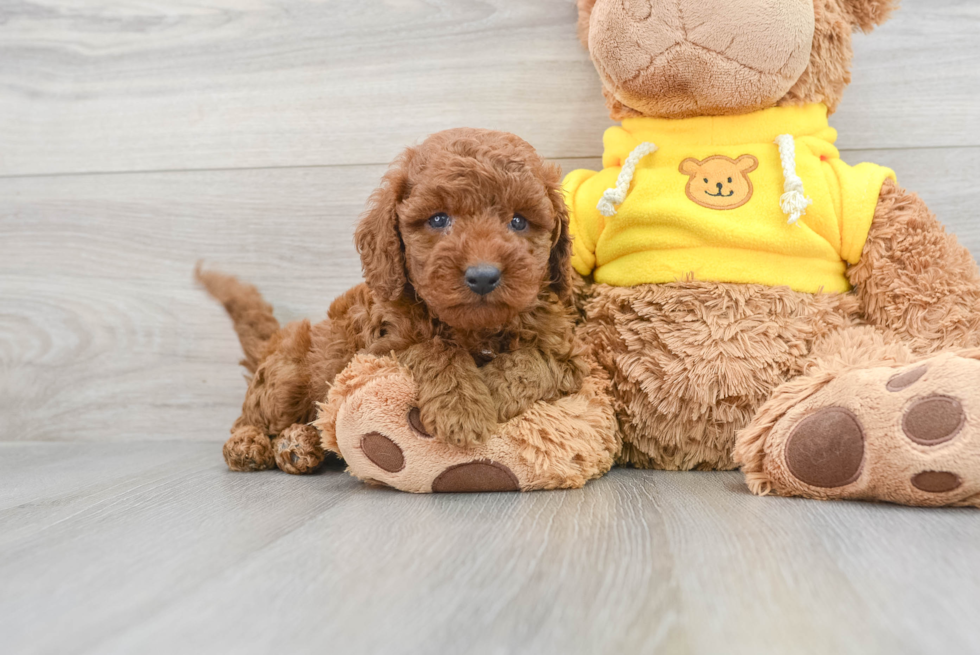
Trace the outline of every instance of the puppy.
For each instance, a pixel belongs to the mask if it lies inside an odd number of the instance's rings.
[[[312,325],[304,319],[281,328],[256,289],[227,276],[198,269],[197,278],[231,315],[245,354],[242,364],[252,373],[241,414],[223,451],[232,470],[280,469],[301,474],[318,467],[324,456],[316,431],[307,424],[315,419],[317,401],[325,400],[332,381],[357,353],[392,354],[412,372],[418,387],[418,410],[410,418],[417,428],[460,447],[484,442],[498,427],[539,400],[551,400],[578,391],[589,368],[573,336],[569,223],[560,187],[560,168],[543,161],[529,144],[514,135],[489,130],[455,129],[433,134],[418,147],[407,149],[389,168],[356,229],[355,238],[366,280],[333,301],[325,321]]]

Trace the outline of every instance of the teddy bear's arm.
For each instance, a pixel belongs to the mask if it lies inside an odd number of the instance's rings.
[[[569,229],[573,239],[572,265],[580,275],[590,275],[596,264],[595,248],[605,224],[605,219],[599,212],[597,206],[606,189],[614,185],[620,167],[610,167],[598,172],[584,169],[573,170],[563,180],[563,189],[569,214]]]
[[[847,275],[860,301],[864,315],[869,322],[911,341],[917,351],[930,352],[949,347],[980,346],[980,273],[969,251],[947,232],[921,198],[887,179],[882,188],[868,236],[860,260],[848,269]]]

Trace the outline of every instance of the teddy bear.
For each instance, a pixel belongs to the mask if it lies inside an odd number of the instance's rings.
[[[897,2],[890,0],[578,0],[579,34],[597,70],[611,118],[621,124],[605,131],[602,171],[573,170],[564,180],[573,244],[573,266],[588,282],[580,302],[585,319],[579,333],[608,374],[622,440],[619,465],[670,470],[742,470],[751,492],[826,499],[859,499],[922,506],[980,506],[980,273],[970,253],[950,235],[918,196],[899,185],[892,170],[868,162],[852,166],[842,162],[829,121],[850,79],[852,32],[868,32],[887,19]]]

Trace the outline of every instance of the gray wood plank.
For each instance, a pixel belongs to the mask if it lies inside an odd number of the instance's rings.
[[[324,316],[331,299],[360,280],[360,264],[352,243],[352,228],[371,189],[378,183],[384,167],[363,167],[202,173],[6,179],[0,183],[0,411],[0,439],[94,440],[142,438],[149,433],[164,439],[222,439],[236,415],[244,390],[239,347],[223,310],[192,283],[192,268],[198,259],[256,282],[276,305],[281,320]]]
[[[61,470],[93,469],[92,460],[113,457],[118,468],[53,485],[38,478],[33,499],[0,510],[0,630],[8,653],[323,652],[390,653],[541,653],[652,652],[705,653],[875,653],[976,652],[980,647],[980,628],[972,615],[980,600],[980,514],[970,510],[936,510],[749,496],[737,473],[682,473],[618,470],[578,491],[519,494],[415,496],[364,486],[335,468],[308,478],[275,473],[235,474],[223,470],[217,444],[148,443],[144,444],[0,444],[0,462],[45,460]],[[0,498],[6,497],[7,476],[0,477]]]
[[[224,311],[191,283],[191,271],[198,258],[256,283],[276,307],[281,320],[322,317],[331,299],[360,280],[360,265],[350,239],[364,200],[380,179],[384,166],[346,167],[112,175],[90,175],[0,179],[0,440],[39,440],[222,439],[239,411],[244,385],[237,363],[241,353]],[[980,226],[974,218],[972,189],[980,171],[980,148],[903,150],[847,151],[848,161],[872,160],[895,167],[902,182],[919,193],[974,252],[980,254]],[[577,166],[599,167],[598,159],[559,160],[567,170]]]
[[[5,617],[0,620],[5,652],[79,652],[171,600],[175,600],[223,568],[236,565],[261,548],[282,537],[355,488],[355,480],[333,469],[331,486],[318,485],[319,477],[299,478],[288,476],[238,476],[228,472],[221,459],[219,442],[196,444],[88,444],[83,448],[57,444],[34,444],[28,447],[0,443],[0,454],[34,462],[23,471],[34,480],[32,497],[0,510],[0,550],[5,556],[0,588],[0,606]],[[73,482],[49,480],[45,466],[51,471],[83,470]],[[97,463],[104,458],[117,464],[113,471]],[[0,481],[1,494],[7,497],[8,477]]]
[[[602,130],[609,124],[595,71],[575,37],[573,0],[364,0],[357,2],[216,1],[205,5],[189,0],[109,0],[97,3],[55,1],[6,3],[0,11],[0,148],[0,176],[51,173],[383,163],[403,146],[439,129],[467,125],[504,129],[524,136],[549,157],[597,156]],[[857,36],[854,82],[835,120],[848,147],[879,148],[980,145],[980,90],[976,72],[980,63],[980,6],[971,0],[909,1],[890,23],[871,36]]]

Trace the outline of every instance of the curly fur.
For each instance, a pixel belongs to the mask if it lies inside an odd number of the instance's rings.
[[[274,459],[289,472],[307,472],[318,456],[305,425],[315,419],[317,402],[325,400],[332,381],[358,352],[384,356],[393,352],[418,380],[421,421],[433,435],[459,445],[483,442],[498,426],[540,400],[553,400],[578,390],[589,370],[582,348],[574,338],[568,217],[560,190],[560,169],[542,160],[529,144],[510,134],[477,129],[457,129],[438,133],[396,159],[375,191],[354,235],[367,281],[334,300],[323,323],[300,321],[280,328],[256,290],[227,276],[198,270],[197,279],[229,309],[246,353],[246,365],[252,373],[243,408],[224,453],[227,463],[234,470],[270,468]],[[468,266],[490,262],[502,270],[502,283],[485,297],[468,289],[463,277]],[[439,212],[452,217],[450,228],[434,230],[427,220]],[[508,227],[516,212],[527,219],[528,229],[518,232]]]

